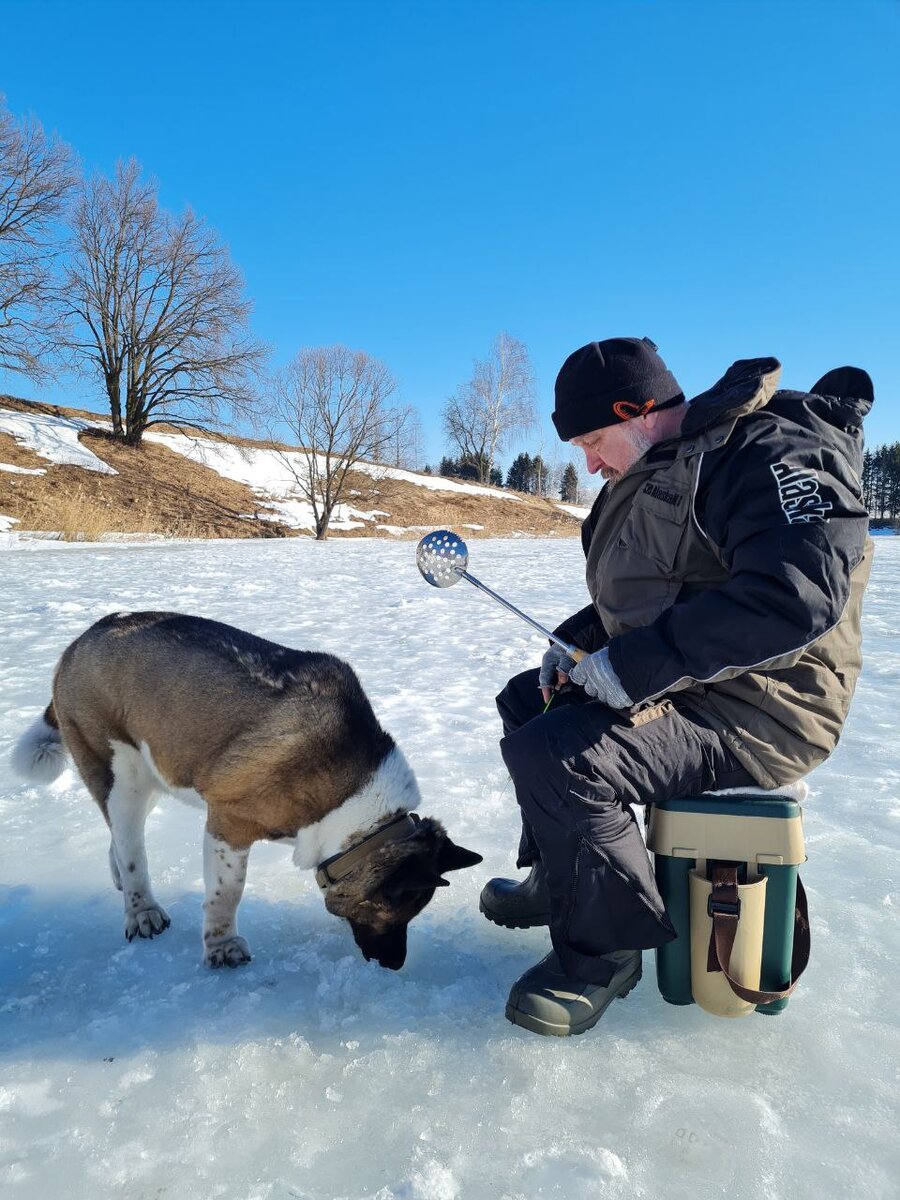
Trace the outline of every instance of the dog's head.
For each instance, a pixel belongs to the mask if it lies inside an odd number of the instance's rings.
[[[326,891],[325,902],[327,910],[349,921],[356,942],[367,960],[376,959],[381,966],[395,970],[403,966],[406,957],[408,924],[429,903],[437,887],[449,886],[442,873],[475,865],[483,860],[481,855],[453,844],[438,820],[422,818],[413,834],[401,840],[382,845]]]

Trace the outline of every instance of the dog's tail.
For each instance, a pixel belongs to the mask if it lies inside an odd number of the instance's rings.
[[[16,744],[12,753],[12,768],[15,773],[33,783],[50,783],[59,777],[67,766],[67,754],[52,701],[42,715],[33,722]]]

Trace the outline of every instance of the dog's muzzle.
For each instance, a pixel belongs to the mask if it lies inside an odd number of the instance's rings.
[[[393,970],[399,970],[404,964],[407,951],[407,925],[398,926],[384,934],[376,934],[371,928],[350,921],[354,938],[367,961],[376,960],[382,967]]]

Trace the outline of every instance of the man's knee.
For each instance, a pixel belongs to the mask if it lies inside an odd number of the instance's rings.
[[[543,706],[538,678],[539,670],[534,668],[512,677],[496,698],[496,703],[506,734],[517,729],[540,713]]]
[[[561,764],[558,757],[553,751],[547,739],[544,719],[539,717],[517,728],[509,730],[500,742],[501,755],[512,779],[533,784],[546,780],[549,776],[559,772]]]

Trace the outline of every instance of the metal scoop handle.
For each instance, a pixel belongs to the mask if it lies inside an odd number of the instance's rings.
[[[585,652],[567,643],[468,572],[468,549],[464,540],[457,534],[449,530],[443,529],[433,531],[421,539],[416,549],[416,562],[421,574],[430,585],[440,589],[452,586],[460,579],[464,579],[493,599],[562,649],[577,662],[585,657]]]
[[[586,652],[568,643],[530,617],[479,580],[466,570],[460,570],[459,575],[489,596],[528,624],[566,652],[576,663],[586,656]]]

